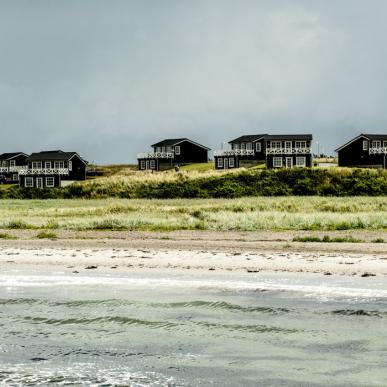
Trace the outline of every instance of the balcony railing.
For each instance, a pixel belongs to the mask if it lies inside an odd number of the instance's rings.
[[[292,154],[290,155],[297,154],[310,154],[311,152],[311,148],[267,148],[266,150],[266,154]]]
[[[69,169],[67,168],[46,168],[36,169],[27,168],[19,170],[19,174],[22,175],[69,175]]]
[[[8,167],[9,166],[5,167],[0,167],[0,172],[7,172],[5,173],[14,172],[19,172],[21,170],[26,168],[26,166],[14,166]]]
[[[173,158],[174,156],[174,154],[169,152],[156,152],[154,153],[141,153],[137,154],[137,159],[160,159]]]
[[[372,147],[369,149],[369,153],[372,154],[387,154],[387,147]]]
[[[214,156],[254,156],[254,150],[238,149],[239,150],[233,149],[235,150],[220,150],[214,151]]]

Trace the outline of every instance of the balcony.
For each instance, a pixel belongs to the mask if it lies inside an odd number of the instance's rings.
[[[254,150],[238,149],[239,150],[236,149],[232,150],[220,150],[214,151],[214,156],[254,156]]]
[[[267,148],[266,150],[266,154],[269,155],[273,155],[283,154],[287,155],[302,154],[311,154],[311,148]]]
[[[21,170],[26,168],[26,166],[14,166],[8,167],[9,166],[5,167],[0,167],[0,172],[7,173],[17,173]]]
[[[387,154],[387,147],[371,147],[369,150],[369,154]]]
[[[20,175],[69,175],[69,169],[67,168],[45,168],[37,169],[23,168],[25,169],[21,169],[18,171]]]
[[[141,153],[137,154],[137,159],[172,159],[174,156],[174,154],[169,152],[157,152],[153,153]]]

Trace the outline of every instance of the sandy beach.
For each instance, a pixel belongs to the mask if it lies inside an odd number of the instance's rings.
[[[385,243],[313,243],[291,242],[295,236],[306,235],[322,235],[322,233],[300,232],[233,232],[183,231],[166,233],[152,232],[81,232],[60,231],[56,240],[43,240],[33,239],[34,232],[30,230],[12,232],[16,240],[1,240],[0,245],[0,270],[24,270],[41,268],[45,270],[63,270],[76,274],[90,270],[96,270],[102,272],[146,270],[167,270],[237,272],[293,272],[316,273],[328,275],[367,276],[374,275],[387,276],[387,249]],[[386,238],[386,232],[324,232],[323,235],[340,236],[353,236],[365,241],[380,237]]]

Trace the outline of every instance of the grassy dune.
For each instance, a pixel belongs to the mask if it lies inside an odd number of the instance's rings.
[[[177,199],[169,200],[117,199],[95,200],[72,199],[64,200],[0,200],[0,229],[29,229],[108,230],[178,230],[182,229],[221,230],[333,230],[387,230],[387,197],[348,197],[344,198],[330,197],[262,197],[258,198],[226,199]]]

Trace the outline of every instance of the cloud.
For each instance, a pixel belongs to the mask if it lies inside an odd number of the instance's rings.
[[[323,1],[230,1],[224,0],[202,1],[134,1],[70,0],[65,2],[8,0],[0,4],[0,119],[2,135],[1,151],[55,149],[76,150],[90,160],[103,163],[116,162],[133,162],[137,152],[148,150],[149,145],[162,138],[188,136],[215,149],[224,141],[244,133],[280,133],[311,132],[327,153],[359,132],[386,132],[387,119],[384,110],[387,88],[384,72],[387,64],[387,55],[384,40],[387,28],[382,17],[387,11],[386,2],[339,1],[335,3]]]

